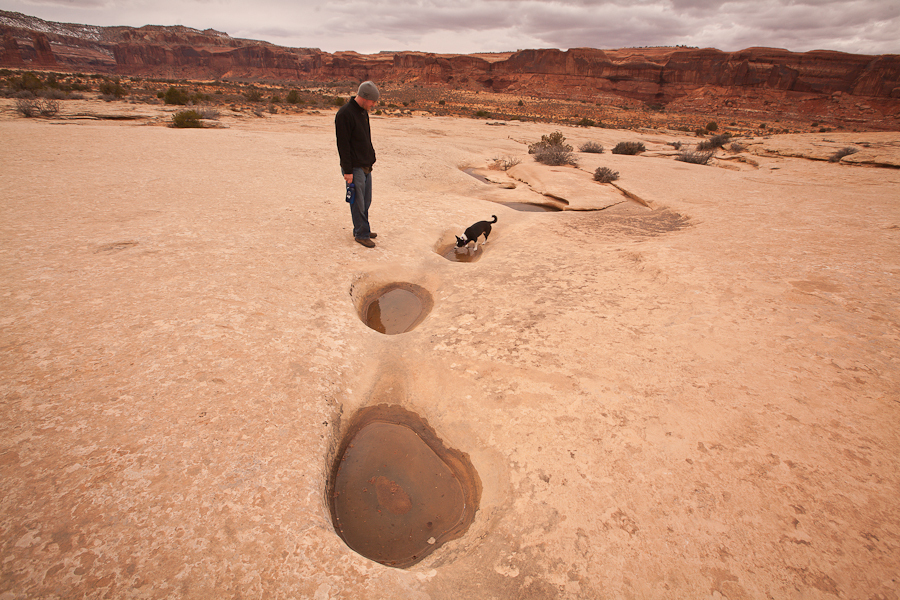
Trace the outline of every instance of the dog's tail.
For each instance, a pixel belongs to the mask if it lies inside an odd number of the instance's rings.
[[[498,220],[496,215],[492,215],[493,219],[491,222],[492,223],[496,223],[497,221]]]

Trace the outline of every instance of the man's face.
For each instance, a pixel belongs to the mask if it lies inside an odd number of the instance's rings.
[[[376,101],[365,99],[360,96],[356,96],[356,101],[364,110],[368,111],[376,105]]]

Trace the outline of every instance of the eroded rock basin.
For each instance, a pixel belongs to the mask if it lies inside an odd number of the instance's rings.
[[[388,566],[403,568],[415,564],[446,542],[462,535],[473,521],[480,495],[480,482],[466,455],[445,447],[431,428],[414,413],[397,406],[380,405],[361,410],[343,442],[332,474],[329,492],[330,507],[335,529],[351,549],[372,560]]]
[[[363,305],[360,316],[369,327],[384,334],[393,335],[408,332],[417,326],[431,310],[432,302],[430,295],[426,290],[413,284],[403,283],[396,283],[387,286],[372,294]]]
[[[452,262],[458,262],[469,263],[478,261],[482,257],[483,253],[482,245],[475,249],[468,247],[459,248],[454,245],[450,245],[450,246],[438,252],[443,257]]]
[[[539,204],[524,202],[503,202],[502,204],[507,207],[518,211],[527,212],[557,212],[563,209],[546,204]]]

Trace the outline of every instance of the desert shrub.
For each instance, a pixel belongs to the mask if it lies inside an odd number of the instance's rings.
[[[678,141],[673,141],[675,142],[667,142],[667,146],[668,145],[672,146],[675,150],[680,150],[682,146],[682,142]]]
[[[262,92],[254,87],[251,87],[242,93],[249,102],[260,102],[262,99]]]
[[[346,102],[346,100],[342,97],[334,97],[332,101],[332,105],[339,107],[343,106]]]
[[[62,90],[53,88],[42,92],[42,97],[53,100],[59,100],[66,99],[71,96]]]
[[[607,167],[598,167],[595,171],[593,176],[594,180],[603,183],[611,183],[619,178],[619,173],[616,171],[614,171]]]
[[[587,127],[591,127],[595,126],[596,122],[591,119],[584,117],[577,124],[578,126]]]
[[[38,109],[41,116],[49,117],[57,115],[60,109],[60,104],[58,100],[45,98],[37,101],[38,103]]]
[[[541,141],[529,145],[529,154],[535,155],[535,160],[543,164],[554,166],[570,165],[577,166],[577,161],[572,155],[572,146],[565,143],[565,138],[561,132],[557,131],[549,135],[543,135]]]
[[[583,144],[579,149],[580,152],[591,153],[596,153],[601,154],[604,150],[603,146],[593,141],[590,141]]]
[[[697,145],[697,149],[700,151],[704,151],[713,150],[719,148],[723,148],[726,143],[730,140],[731,135],[727,133],[725,134],[721,134],[715,135]]]
[[[61,85],[60,88],[65,91],[91,91],[91,86],[88,84],[79,80],[75,80],[75,81]]]
[[[619,142],[612,150],[612,154],[631,155],[636,155],[646,150],[645,145],[641,142]]]
[[[37,100],[30,98],[17,98],[15,105],[15,110],[23,116],[28,118],[36,116],[39,112]]]
[[[304,103],[298,91],[296,90],[291,90],[286,97],[286,101],[290,104],[297,104]]]
[[[110,96],[117,100],[127,95],[127,91],[120,83],[119,79],[114,79],[112,80],[105,80],[100,83],[98,90],[102,96]]]
[[[702,128],[697,128],[695,131],[695,135],[699,137],[703,137],[703,136],[707,135],[708,131],[706,129]]]
[[[44,83],[34,73],[28,72],[24,72],[18,77],[9,78],[9,85],[13,90],[20,91],[28,91],[34,93],[44,88]]]
[[[203,127],[201,120],[201,114],[195,110],[184,110],[174,114],[172,118],[172,126],[178,128],[199,128]]]
[[[529,145],[529,154],[535,154],[540,148],[550,146],[558,146],[565,149],[570,152],[573,150],[572,146],[565,143],[565,138],[560,131],[556,131],[548,135],[543,135],[541,141]]]
[[[186,105],[190,99],[188,93],[184,90],[172,86],[163,94],[162,98],[165,105]]]
[[[50,117],[58,114],[60,109],[59,101],[54,99],[38,98],[17,98],[15,106],[15,111],[27,118],[38,116]]]
[[[566,165],[577,166],[577,161],[570,150],[563,146],[546,146],[537,150],[534,154],[535,160],[543,164],[551,166],[561,166]]]
[[[519,164],[520,164],[521,160],[516,157],[507,156],[502,158],[498,157],[494,159],[492,164],[492,168],[499,170],[506,171],[511,168]]]
[[[714,132],[718,130],[718,124],[713,121],[706,124],[705,129],[710,132]]]
[[[852,147],[844,147],[836,152],[829,158],[829,162],[840,162],[842,158],[857,153],[859,149]]]
[[[488,118],[492,115],[487,111],[483,110],[480,110],[476,111],[475,116],[479,118]]]
[[[747,149],[747,146],[738,142],[734,142],[730,144],[729,149],[732,152],[737,153],[742,152]]]
[[[709,163],[715,153],[715,150],[702,150],[699,149],[695,150],[683,150],[676,156],[676,160],[689,163],[705,165]]]

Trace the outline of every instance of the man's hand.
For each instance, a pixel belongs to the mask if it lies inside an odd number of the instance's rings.
[[[344,174],[344,178],[347,184],[349,184],[353,183],[353,174],[351,173],[347,173],[349,174]]]

